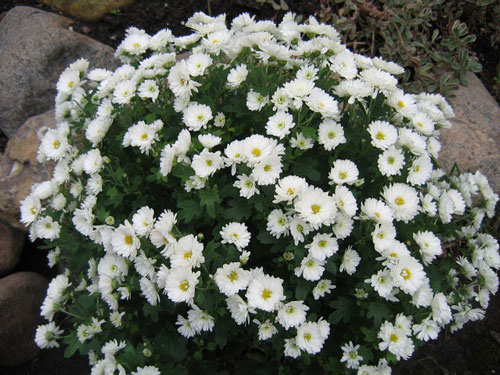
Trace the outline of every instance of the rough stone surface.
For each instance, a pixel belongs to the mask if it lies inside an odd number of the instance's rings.
[[[39,350],[34,341],[35,334],[37,325],[42,322],[40,316],[40,308],[46,293],[48,282],[43,276],[32,272],[19,272],[0,279],[0,366],[14,366],[27,361],[34,357]]]
[[[479,80],[473,73],[469,73],[467,77],[469,86],[460,88],[451,102],[455,112],[455,117],[452,121],[453,128],[442,131],[441,138],[442,148],[439,159],[445,170],[450,171],[455,161],[461,170],[473,172],[479,170],[487,176],[493,189],[498,193],[500,189],[500,107]]]
[[[52,164],[49,163],[44,165],[38,163],[36,159],[38,147],[45,131],[51,127],[55,127],[54,109],[40,115],[32,117],[22,125],[8,142],[5,152],[0,158],[0,219],[14,227],[22,230],[26,230],[25,226],[19,222],[19,212],[20,202],[29,194],[32,184],[36,182],[41,182],[50,179],[52,172]]]
[[[58,77],[69,64],[80,58],[89,59],[91,68],[98,67],[113,69],[118,66],[118,62],[113,56],[114,52],[112,48],[83,35],[70,31],[71,19],[30,7],[20,6],[14,8],[7,13],[0,23],[0,99],[0,129],[10,138],[21,124],[31,116],[45,112],[53,107]]]
[[[69,14],[74,17],[89,22],[96,22],[102,18],[106,14],[114,10],[122,9],[132,4],[135,0],[37,0],[44,4],[60,10],[65,13]]]
[[[0,222],[0,277],[5,275],[13,269],[19,262],[25,237],[20,231],[10,227],[7,223]]]

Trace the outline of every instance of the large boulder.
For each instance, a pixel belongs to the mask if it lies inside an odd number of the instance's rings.
[[[7,224],[0,221],[0,277],[1,277],[7,274],[17,265],[21,257],[25,237],[24,233],[20,233],[20,231],[11,227]]]
[[[9,140],[4,154],[0,156],[0,220],[10,224],[11,226],[26,231],[26,227],[19,221],[20,217],[20,203],[30,192],[31,186],[36,182],[41,182],[50,179],[52,175],[52,164],[48,163],[43,165],[39,163],[36,159],[38,147],[45,132],[48,128],[55,127],[55,116],[54,109],[40,115],[31,118],[23,124]]]
[[[20,6],[14,8],[7,13],[0,22],[0,99],[0,129],[10,138],[23,123],[31,116],[42,113],[53,108],[57,82],[60,74],[69,64],[80,58],[85,58],[89,60],[92,67],[99,67],[113,69],[118,66],[118,62],[114,57],[113,49],[88,37],[71,31],[71,25],[73,21],[67,18],[31,7]]]
[[[442,166],[448,171],[452,168],[455,161],[461,171],[474,171],[479,170],[487,176],[493,189],[498,193],[500,192],[500,107],[479,80],[473,73],[467,73],[468,87],[461,86],[451,101],[456,116],[452,120],[453,128],[441,131],[441,138],[442,148],[439,159]]]
[[[81,20],[89,22],[97,22],[106,14],[114,10],[120,10],[132,4],[135,0],[37,0],[46,5],[50,6]]]
[[[41,323],[40,308],[46,293],[48,282],[43,276],[32,272],[19,272],[0,279],[0,366],[14,366],[30,360],[38,353],[39,349],[34,342],[35,333],[37,326]]]

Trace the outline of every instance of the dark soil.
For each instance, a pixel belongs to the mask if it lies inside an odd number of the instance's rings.
[[[474,323],[470,323],[462,330],[454,334],[444,333],[436,341],[429,343],[418,349],[410,361],[400,362],[393,372],[396,375],[449,375],[453,374],[474,375],[500,374],[500,294],[491,301],[485,320]],[[183,25],[185,20],[197,10],[207,12],[210,3],[212,14],[226,13],[228,21],[244,11],[255,14],[257,19],[270,19],[279,21],[283,15],[283,11],[276,11],[269,4],[262,5],[255,0],[193,0],[175,1],[153,0],[137,0],[135,4],[124,10],[107,15],[97,23],[88,23],[75,20],[73,26],[74,30],[114,47],[118,45],[123,38],[126,28],[134,26],[144,29],[151,35],[162,28],[169,27],[176,36],[190,33]],[[20,366],[9,368],[0,368],[0,374],[7,375],[86,375],[90,373],[87,358],[76,355],[69,359],[63,358],[64,349],[42,350],[34,360]],[[500,75],[497,71],[500,57],[500,52],[490,49],[488,35],[479,35],[473,48],[483,64],[483,72],[479,73],[482,81],[496,99],[500,100],[500,83],[492,78]],[[33,245],[27,244],[18,271],[25,270],[38,272],[50,278],[56,272],[46,267],[45,252],[35,249]],[[300,1],[286,0],[292,11],[303,16],[315,15],[320,19],[321,1]],[[31,0],[2,0],[0,4],[0,14],[18,5],[34,6],[49,11],[58,12]],[[0,131],[0,153],[4,150],[7,139]]]

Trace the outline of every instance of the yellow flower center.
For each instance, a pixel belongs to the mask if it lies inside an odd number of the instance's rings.
[[[380,131],[376,134],[376,139],[380,140],[384,140],[386,136],[385,135],[385,134]]]
[[[136,43],[133,44],[134,49],[135,48],[139,48],[140,46],[140,44],[136,42]]]
[[[53,145],[54,149],[58,149],[60,146],[60,142],[59,140],[55,140],[53,143]]]
[[[305,333],[303,336],[305,340],[309,342],[312,338],[312,335],[309,333]]]
[[[401,272],[401,276],[406,280],[410,279],[412,275],[410,271],[406,268],[404,268]]]
[[[327,245],[327,241],[325,240],[320,240],[318,243],[318,247],[324,248],[322,247],[325,247]]]
[[[401,197],[399,197],[395,199],[395,203],[400,206],[405,204],[405,200]]]
[[[259,148],[255,148],[252,150],[252,154],[256,157],[262,156],[261,155],[261,150]]]
[[[293,195],[295,193],[295,189],[291,187],[289,187],[287,191],[287,195]]]
[[[148,137],[147,133],[143,133],[141,136],[141,138],[142,140],[146,140]]]
[[[397,107],[404,108],[405,106],[405,105],[403,101],[401,100],[399,100],[397,104],[399,106]]]
[[[375,212],[375,216],[380,219],[381,215],[379,212]]]
[[[132,236],[130,235],[126,235],[125,238],[125,243],[128,245],[132,245],[133,241]]]
[[[206,165],[208,166],[212,166],[213,164],[212,160],[206,160]]]
[[[390,337],[390,341],[395,342],[397,342],[399,338],[398,337],[396,334],[391,334]]]
[[[418,121],[417,124],[419,127],[423,127],[424,126],[422,122]]]
[[[237,280],[238,279],[238,275],[236,271],[233,271],[227,276],[231,282],[233,282]]]
[[[261,295],[264,300],[268,300],[272,295],[273,292],[270,290],[266,288],[264,290],[263,288],[262,294],[263,295]]]
[[[311,207],[312,212],[315,214],[319,213],[320,209],[321,211],[321,206],[317,205],[318,204],[313,204]]]
[[[184,258],[186,259],[190,259],[192,256],[192,251],[189,251],[184,253]]]
[[[343,171],[339,173],[339,177],[343,180],[347,178],[347,173]]]
[[[336,135],[335,132],[331,131],[333,132],[329,132],[327,135],[328,138],[330,139],[334,139]]]
[[[272,167],[271,169],[271,165],[268,164],[264,166],[264,171],[268,172],[271,171]]]
[[[74,86],[74,82],[73,81],[69,81],[71,82],[68,82],[68,87],[71,88]]]
[[[185,292],[188,290],[189,286],[189,285],[188,281],[185,280],[183,281],[179,284],[179,289],[180,289]]]

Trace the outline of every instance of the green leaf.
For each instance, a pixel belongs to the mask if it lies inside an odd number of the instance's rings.
[[[184,200],[178,202],[178,207],[179,209],[177,213],[177,217],[182,221],[188,223],[194,219],[202,216],[202,212],[200,209],[200,203],[190,200]]]
[[[386,303],[382,302],[373,302],[368,305],[368,309],[367,316],[369,318],[373,318],[374,322],[374,326],[377,327],[381,324],[382,320],[391,318],[391,313],[389,308]]]
[[[157,307],[153,306],[148,303],[145,303],[143,306],[143,312],[145,317],[150,317],[153,322],[156,323],[158,322],[159,318],[158,311]]]
[[[252,210],[247,201],[233,199],[228,202],[230,208],[225,209],[223,213],[223,217],[228,220],[240,222],[244,219],[249,219],[251,216]]]
[[[185,165],[181,163],[177,163],[172,169],[171,174],[175,176],[184,180],[186,180],[190,177],[195,174],[194,170],[189,166]]]
[[[78,340],[76,336],[76,330],[64,339],[64,341],[68,346],[65,348],[64,355],[65,358],[68,358],[74,355],[77,350],[78,350],[80,346],[80,342]]]
[[[301,278],[299,278],[297,282],[295,293],[297,300],[305,300],[307,296],[311,291],[313,287],[310,282],[307,281]]]
[[[366,327],[362,327],[360,328],[361,332],[365,335],[364,340],[369,343],[376,342],[377,340],[377,333],[374,329],[370,329]]]
[[[311,157],[305,157],[301,159],[298,159],[292,166],[293,173],[301,177],[304,177],[311,180],[315,182],[320,181],[322,175],[315,168],[319,162],[315,159]]]
[[[218,191],[216,187],[213,188],[209,190],[201,190],[200,193],[200,201],[201,205],[206,207],[207,212],[210,217],[215,218],[215,205],[221,202],[221,200],[219,196]]]
[[[336,310],[329,316],[329,323],[336,324],[342,320],[345,324],[349,321],[353,312],[355,308],[354,302],[352,300],[345,297],[340,297],[332,302],[328,305]]]

